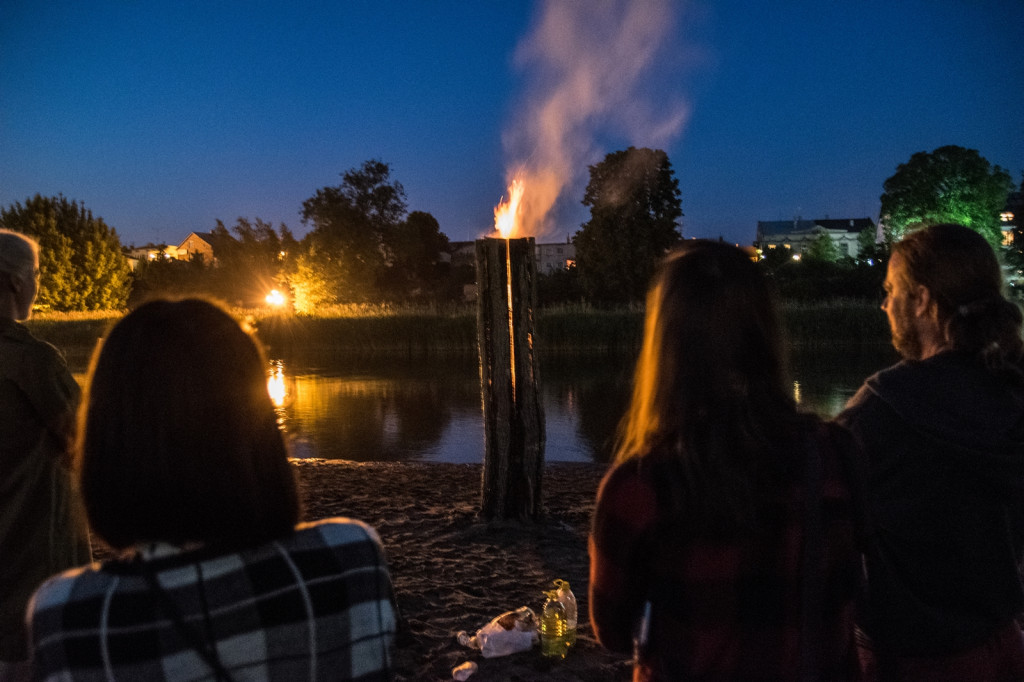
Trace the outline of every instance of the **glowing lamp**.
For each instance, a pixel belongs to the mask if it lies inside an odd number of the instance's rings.
[[[285,304],[285,297],[279,290],[275,289],[270,291],[265,298],[266,304],[273,306],[281,306]]]

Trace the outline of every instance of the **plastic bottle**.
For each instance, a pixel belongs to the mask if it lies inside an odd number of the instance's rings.
[[[553,582],[557,590],[558,601],[562,604],[565,611],[567,624],[566,639],[566,644],[567,648],[572,646],[576,643],[577,627],[577,601],[571,589],[568,581],[557,579]]]
[[[539,630],[541,646],[541,652],[543,656],[564,658],[567,650],[566,636],[566,615],[565,610],[558,598],[556,590],[544,592],[547,599],[543,607],[539,625]]]

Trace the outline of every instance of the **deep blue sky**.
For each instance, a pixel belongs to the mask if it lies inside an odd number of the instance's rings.
[[[0,4],[0,206],[24,200],[37,193],[78,199],[119,232],[123,243],[179,242],[187,235],[242,216],[287,224],[298,236],[306,232],[298,216],[302,201],[367,159],[383,159],[407,191],[409,209],[431,212],[454,241],[479,237],[491,228],[493,207],[505,192],[508,169],[523,161],[541,163],[559,146],[562,190],[545,240],[564,240],[589,215],[580,204],[588,165],[629,144],[665,148],[681,183],[684,234],[751,242],[758,219],[877,217],[882,184],[911,154],[949,144],[973,148],[1021,182],[1024,154],[1024,0],[797,0],[758,4],[739,0],[598,2],[301,1],[6,0]],[[561,104],[560,115],[541,119],[537,101]],[[543,120],[549,126],[546,138],[533,132]]]

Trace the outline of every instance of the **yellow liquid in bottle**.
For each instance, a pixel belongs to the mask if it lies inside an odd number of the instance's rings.
[[[557,602],[549,602],[545,607],[540,622],[539,632],[541,643],[541,651],[543,656],[565,658],[568,646],[566,639],[567,629],[567,624],[564,611]]]

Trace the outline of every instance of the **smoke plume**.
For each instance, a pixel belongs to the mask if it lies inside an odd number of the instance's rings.
[[[676,25],[675,0],[543,0],[531,33],[519,45],[514,59],[524,74],[527,86],[523,101],[503,139],[508,160],[508,180],[519,176],[526,186],[519,220],[525,234],[540,236],[554,228],[552,210],[566,188],[582,192],[588,166],[600,160],[609,149],[599,149],[598,135],[619,137],[636,146],[663,147],[679,135],[689,111],[681,99],[672,100],[662,89],[653,93],[656,78],[675,64],[670,40]]]

